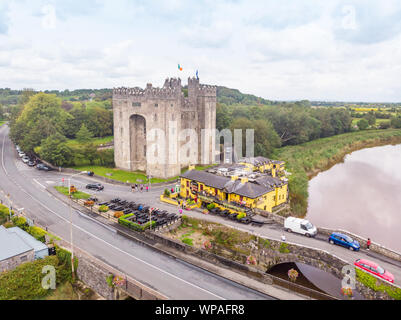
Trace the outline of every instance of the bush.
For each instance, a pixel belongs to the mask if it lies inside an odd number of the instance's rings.
[[[140,225],[130,220],[127,220],[131,217],[135,215],[133,214],[129,214],[119,218],[118,222],[122,225],[131,229],[132,230],[142,232],[152,227],[153,228],[156,224],[156,222],[154,221],[149,222],[143,225]]]
[[[166,197],[170,197],[171,193],[170,190],[166,189],[164,191],[164,196]]]
[[[104,205],[99,207],[99,212],[100,212],[104,213],[109,211],[109,207]]]
[[[193,246],[193,240],[190,238],[183,238],[182,241],[183,243],[189,245],[189,246]]]
[[[35,238],[35,239],[44,243],[46,242],[45,237],[45,236],[47,233],[46,231],[38,227],[33,226],[28,228],[27,232]]]
[[[94,201],[87,201],[83,204],[88,207],[93,207],[94,205]]]
[[[379,283],[378,279],[377,279],[371,275],[357,268],[355,268],[356,272],[356,276],[358,281],[368,287],[377,292],[385,292],[391,297],[397,300],[401,300],[401,289],[383,283]]]
[[[20,228],[25,231],[27,231],[29,227],[29,226],[26,219],[23,217],[14,217],[13,216],[12,221],[14,224],[16,226]]]
[[[65,268],[61,269],[64,271],[60,274],[60,281],[62,282],[67,281],[71,281],[72,280],[72,276],[71,255],[72,257],[71,252],[68,251],[58,246],[56,246],[56,255],[59,260],[59,264],[63,266]],[[74,265],[75,277],[78,266],[78,258],[74,256]],[[59,279],[56,280],[59,281]]]
[[[240,220],[246,217],[247,216],[246,213],[240,213],[237,217],[238,220]]]
[[[290,253],[290,249],[289,251],[288,246],[286,243],[281,243],[280,247],[279,248],[279,252],[282,253]]]
[[[124,217],[124,213],[120,211],[114,213],[114,217],[118,219],[122,217],[123,215]]]
[[[211,210],[215,208],[216,206],[213,202],[211,205],[210,203],[207,207],[208,210]]]

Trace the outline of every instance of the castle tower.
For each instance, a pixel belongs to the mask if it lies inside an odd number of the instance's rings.
[[[182,168],[191,164],[211,164],[213,152],[211,143],[206,143],[209,162],[203,163],[201,157],[202,129],[216,129],[216,87],[201,85],[198,79],[193,78],[188,79],[188,98],[185,98],[182,89],[181,79],[167,78],[162,88],[154,88],[151,84],[147,84],[146,89],[128,88],[114,88],[113,93],[113,100],[115,155],[115,162],[117,167],[125,170],[145,172],[153,177],[166,178],[174,177],[180,174]],[[197,139],[183,140],[180,136],[185,129],[195,129]],[[160,141],[164,139],[164,150],[155,145],[156,141]],[[187,154],[183,154],[183,146],[185,149]]]

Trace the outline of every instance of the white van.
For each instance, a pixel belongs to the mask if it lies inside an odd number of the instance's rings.
[[[291,232],[298,233],[304,235],[308,237],[315,237],[317,233],[317,228],[313,225],[307,220],[293,217],[290,217],[286,219],[284,223],[284,227],[287,232]]]

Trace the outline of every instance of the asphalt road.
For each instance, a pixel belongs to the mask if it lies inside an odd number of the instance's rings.
[[[73,233],[74,245],[84,250],[133,278],[165,295],[169,298],[175,300],[255,300],[262,299],[269,300],[273,298],[178,260],[158,253],[123,237],[91,220],[84,218],[72,210]],[[0,129],[0,189],[10,195],[15,209],[23,208],[29,217],[48,227],[49,231],[68,241],[70,238],[69,209],[67,205],[49,194],[45,188],[61,181],[62,175],[56,172],[45,173],[29,167],[16,157],[14,146],[8,137],[8,127],[3,125]],[[124,196],[118,192],[122,187],[115,187],[116,195]],[[0,193],[0,198],[4,199]]]

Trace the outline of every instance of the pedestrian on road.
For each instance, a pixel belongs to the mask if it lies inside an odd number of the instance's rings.
[[[140,186],[141,194],[143,191],[143,185]]]
[[[135,191],[135,186],[133,184],[131,187],[133,194]]]
[[[183,213],[183,210],[181,208],[179,211],[180,215],[184,214]]]
[[[149,188],[150,187],[146,186],[146,192],[149,192]]]
[[[286,242],[286,238],[285,235],[282,235],[281,237],[281,241]]]
[[[367,250],[370,250],[371,241],[369,237],[368,239],[367,244]]]

